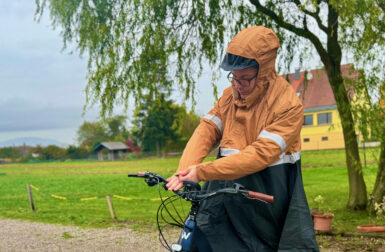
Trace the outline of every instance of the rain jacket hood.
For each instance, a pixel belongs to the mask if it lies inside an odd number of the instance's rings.
[[[275,64],[277,55],[277,51],[280,46],[278,38],[272,30],[261,26],[252,26],[254,27],[245,28],[234,37],[229,44],[227,49],[227,53],[241,56],[247,58],[256,60],[259,64],[259,69],[258,76],[256,80],[257,84],[252,93],[243,100],[240,97],[237,90],[233,86],[233,94],[236,105],[242,107],[244,106],[249,107],[259,100],[262,95],[266,95],[267,90],[270,82],[276,78],[277,74],[275,70]]]
[[[232,39],[227,48],[226,52],[229,53],[251,59],[255,59],[259,64],[259,71],[258,80],[264,80],[272,78],[276,75],[275,64],[277,53],[278,48],[280,47],[279,40],[275,33],[270,29],[266,28],[262,26],[251,26],[253,27],[246,28],[242,30]]]

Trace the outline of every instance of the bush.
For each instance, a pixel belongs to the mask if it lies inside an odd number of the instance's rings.
[[[88,150],[86,148],[82,147],[78,147],[70,145],[66,150],[66,154],[67,158],[72,159],[83,159],[88,158],[89,154],[90,154]]]
[[[42,152],[40,158],[42,160],[65,160],[66,158],[66,150],[57,146],[53,145],[49,145],[41,150]]]
[[[17,147],[3,147],[5,148],[0,148],[0,158],[1,158],[5,159],[6,158],[14,160],[20,158],[21,153]]]

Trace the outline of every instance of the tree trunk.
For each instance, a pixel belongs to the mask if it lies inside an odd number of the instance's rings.
[[[345,144],[345,150],[348,173],[349,185],[349,196],[347,204],[347,208],[355,210],[362,210],[366,209],[367,203],[367,192],[365,183],[363,177],[362,168],[359,155],[358,146],[354,123],[351,110],[351,106],[343,82],[341,71],[339,67],[327,68],[328,75],[330,84],[331,84],[335,97],[339,114],[341,119]]]
[[[156,144],[156,149],[157,157],[160,157],[160,150],[159,141],[157,141]]]
[[[327,56],[320,54],[322,60],[325,66],[328,76],[335,98],[342,125],[345,144],[346,164],[347,164],[349,185],[349,198],[346,206],[348,209],[359,210],[366,209],[367,203],[367,194],[365,182],[363,178],[362,168],[359,155],[357,138],[355,130],[355,127],[352,115],[351,106],[343,80],[341,70],[341,65],[342,51],[338,39],[338,32],[339,26],[338,22],[339,16],[338,11],[330,4],[328,4],[329,13],[328,11]]]
[[[372,194],[372,199],[370,202],[369,208],[372,212],[374,209],[374,203],[379,203],[383,202],[383,198],[385,197],[385,140],[384,137],[381,141],[380,150],[380,159],[379,161],[377,175],[376,180]]]

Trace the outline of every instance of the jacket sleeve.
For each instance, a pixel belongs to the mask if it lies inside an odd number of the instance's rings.
[[[215,160],[216,161],[202,163],[197,166],[197,174],[200,179],[204,181],[217,180],[233,180],[259,171],[278,161],[285,154],[285,150],[293,144],[298,139],[302,125],[303,119],[303,109],[300,101],[284,106],[288,109],[281,110],[281,111],[270,124],[265,127],[254,142],[239,152],[230,156]]]
[[[201,119],[200,123],[189,140],[184,150],[181,158],[179,163],[179,167],[177,172],[184,170],[191,165],[195,165],[201,163],[204,158],[208,155],[214,145],[221,139],[222,133],[222,118],[219,109],[218,101],[208,114]]]

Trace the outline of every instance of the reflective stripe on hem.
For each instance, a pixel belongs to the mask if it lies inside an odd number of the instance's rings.
[[[299,160],[300,160],[300,155],[301,151],[291,154],[285,155],[281,155],[280,157],[280,160],[268,166],[273,166],[286,163],[294,164],[295,163]]]
[[[268,132],[268,131],[263,130],[258,137],[265,138],[269,139],[273,141],[279,145],[282,151],[283,152],[286,148],[286,143],[285,141],[280,135]]]
[[[225,148],[220,148],[220,155],[222,156],[226,156],[226,157],[240,152],[241,151],[237,149]]]
[[[222,120],[215,116],[216,115],[206,114],[203,118],[207,119],[211,121],[217,126],[221,133],[222,133]]]

